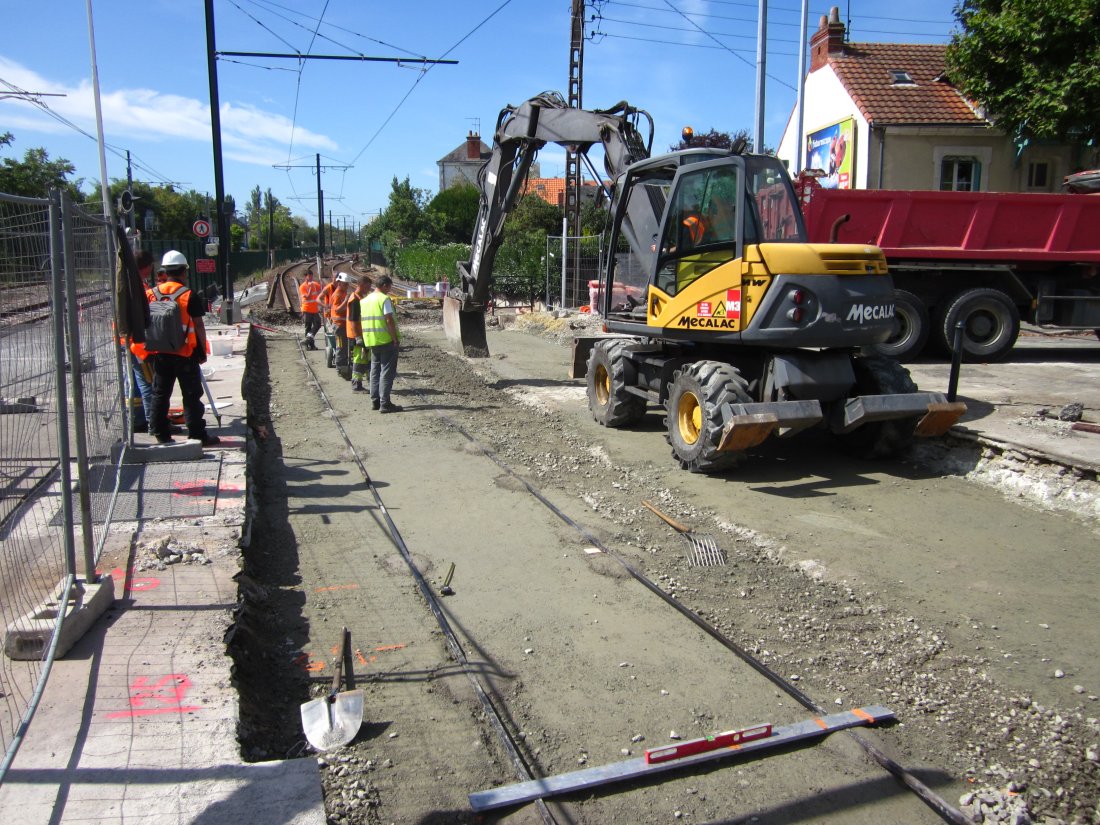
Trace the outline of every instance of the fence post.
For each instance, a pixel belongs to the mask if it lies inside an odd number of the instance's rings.
[[[49,193],[49,219],[52,318],[54,337],[54,353],[56,390],[56,424],[58,436],[59,468],[61,479],[61,507],[62,511],[65,570],[67,576],[75,577],[75,542],[71,492],[71,460],[67,417],[68,403],[65,370],[66,357],[65,334],[65,297],[62,271],[65,264],[62,248],[61,207],[61,192],[52,188]]]
[[[67,298],[65,305],[65,320],[68,324],[70,377],[72,382],[73,414],[77,454],[78,486],[81,516],[82,538],[86,582],[93,583],[97,581],[95,566],[94,537],[92,522],[90,484],[88,476],[87,438],[82,375],[82,354],[80,344],[79,322],[80,300],[77,292],[75,252],[73,234],[72,205],[68,193],[61,191],[61,206],[64,250],[65,286]],[[66,489],[63,496],[70,496],[70,491]]]

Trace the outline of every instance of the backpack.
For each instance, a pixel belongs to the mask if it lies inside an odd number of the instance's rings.
[[[171,295],[165,294],[158,285],[153,290],[156,299],[149,304],[150,320],[145,333],[145,347],[147,351],[161,353],[175,353],[183,347],[186,340],[186,331],[183,324],[179,298],[190,290],[184,286]]]

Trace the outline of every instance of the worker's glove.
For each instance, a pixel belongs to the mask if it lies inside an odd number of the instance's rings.
[[[360,336],[355,338],[355,345],[358,347],[365,347],[365,343],[364,338]]]

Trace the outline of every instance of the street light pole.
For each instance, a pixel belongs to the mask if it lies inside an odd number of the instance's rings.
[[[228,271],[227,262],[229,235],[225,206],[219,96],[217,74],[213,0],[205,0],[207,51],[214,167],[218,253],[215,258],[216,282],[222,283],[223,293],[223,300],[220,320],[225,324],[233,323],[233,293]]]

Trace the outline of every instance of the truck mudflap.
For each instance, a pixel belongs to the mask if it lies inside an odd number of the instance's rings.
[[[948,402],[943,394],[931,392],[918,392],[901,394],[856,396],[835,408],[831,425],[834,431],[841,434],[848,433],[865,424],[877,421],[922,416],[914,431],[915,435],[928,437],[941,435],[951,428],[967,409],[963,402]]]
[[[718,451],[741,451],[758,445],[778,430],[781,437],[790,435],[821,422],[824,417],[820,402],[815,400],[761,403],[731,404],[718,446]]]

